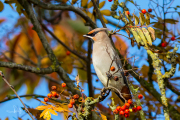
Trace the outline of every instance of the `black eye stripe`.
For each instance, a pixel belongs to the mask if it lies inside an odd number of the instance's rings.
[[[86,34],[89,36],[93,37],[100,31],[97,31],[90,34]]]

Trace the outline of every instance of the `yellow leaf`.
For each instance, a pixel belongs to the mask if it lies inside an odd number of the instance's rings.
[[[5,120],[9,120],[8,116],[7,118],[6,116]]]
[[[2,2],[0,0],[0,13],[4,8],[4,6]]]
[[[91,8],[93,5],[92,1],[90,1],[87,6],[87,8]]]
[[[49,109],[45,109],[40,115],[40,118],[43,117],[48,110]]]
[[[50,120],[51,119],[51,115],[49,110],[51,109],[45,109],[47,110],[44,114],[43,118],[47,120]]]
[[[85,13],[94,21],[95,21],[94,15],[90,12]]]
[[[87,5],[88,0],[81,0],[81,6],[84,7]]]
[[[57,116],[58,115],[54,110],[50,109],[49,108],[49,112],[52,114]]]
[[[104,18],[106,17],[102,16],[103,19],[106,24],[109,22]]]
[[[72,112],[68,110],[63,108],[64,107],[54,107],[54,110],[58,112]]]
[[[47,106],[39,106],[34,109],[41,110],[47,109],[52,107],[49,105]]]
[[[107,117],[104,115],[100,113],[102,118],[102,120],[107,120]]]
[[[107,9],[106,10],[102,10],[100,11],[102,15],[109,16],[111,16],[111,11]]]
[[[105,4],[105,1],[102,1],[99,5],[100,10]]]

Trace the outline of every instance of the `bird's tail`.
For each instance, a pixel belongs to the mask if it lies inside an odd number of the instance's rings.
[[[128,85],[126,77],[125,77],[123,72],[120,73],[122,74],[125,85],[124,87],[123,85],[123,87],[120,92],[121,92],[121,96],[117,93],[116,93],[120,99],[121,99],[124,103],[126,99],[127,100],[132,99],[132,96]],[[122,97],[123,97],[123,98],[122,99]],[[125,99],[125,100],[124,101],[124,99]]]

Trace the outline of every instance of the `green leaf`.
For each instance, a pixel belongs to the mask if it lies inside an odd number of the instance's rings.
[[[180,22],[179,21],[172,19],[165,19],[166,24],[167,23],[176,24],[176,22]]]
[[[142,30],[144,34],[149,45],[152,46],[152,39],[147,29],[146,28],[142,28]]]
[[[136,28],[130,28],[130,30],[134,37],[137,43],[140,44],[144,45],[143,41],[142,40],[138,34]]]
[[[150,23],[150,17],[149,13],[144,14],[146,15],[146,25],[149,25]]]
[[[130,24],[134,24],[133,23],[129,15],[126,14],[126,11],[125,14],[128,19]]]
[[[145,21],[146,21],[143,13],[139,13],[140,15],[140,20],[141,26],[144,25]]]
[[[147,41],[142,30],[140,28],[136,28],[137,31],[140,37],[145,45],[146,47],[147,45]]]
[[[86,27],[82,21],[77,20],[73,21],[74,20],[69,20],[67,21],[70,26],[77,32],[84,34],[88,33],[89,31],[88,27]]]
[[[135,20],[135,25],[136,27],[139,23],[139,19],[133,12],[133,16]]]

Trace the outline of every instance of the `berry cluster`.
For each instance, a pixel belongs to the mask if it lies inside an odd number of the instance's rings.
[[[79,96],[80,95],[76,94],[70,99],[70,103],[68,105],[69,108],[72,108],[75,103],[75,100],[78,100]]]
[[[133,102],[130,98],[127,103],[126,103],[122,106],[117,106],[116,108],[113,112],[114,114],[118,114],[119,112],[119,115],[124,116],[126,118],[128,118],[130,116],[130,112],[134,112],[134,113],[143,109],[142,108],[141,106],[137,106],[137,107],[132,104],[134,103]],[[141,95],[140,93],[138,96],[139,99],[142,99],[143,97],[142,93]],[[131,109],[129,109],[131,105],[132,106],[134,106],[134,107]]]
[[[53,98],[51,97],[58,98],[60,96],[56,91],[57,87],[56,86],[52,86],[51,89],[54,90],[50,92],[52,93],[48,93],[47,97],[44,98],[44,101],[47,102],[48,102],[49,99],[47,98]],[[66,87],[66,83],[62,83],[62,87]]]

